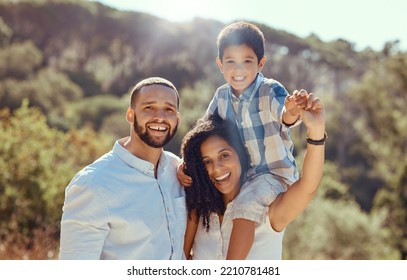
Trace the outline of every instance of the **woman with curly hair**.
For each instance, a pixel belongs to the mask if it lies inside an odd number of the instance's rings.
[[[245,150],[241,143],[235,124],[221,119],[216,115],[199,120],[193,129],[184,137],[181,149],[181,154],[185,163],[184,172],[192,178],[192,185],[185,188],[188,213],[188,220],[184,246],[185,255],[189,259],[222,259],[226,258],[233,223],[231,217],[231,211],[234,200],[245,185],[245,176],[248,165]],[[322,177],[322,169],[324,161],[324,144],[326,139],[325,128],[325,111],[322,102],[312,94],[305,109],[299,108],[301,117],[307,129],[307,149],[303,164],[302,175],[286,192],[282,193],[269,205],[267,222],[256,224],[253,244],[246,259],[282,259],[282,243],[285,227],[303,212],[315,195]]]

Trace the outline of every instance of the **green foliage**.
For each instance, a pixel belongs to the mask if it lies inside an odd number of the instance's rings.
[[[387,209],[388,213],[386,222],[386,226],[391,230],[393,237],[390,244],[398,248],[402,256],[401,258],[405,260],[407,259],[407,162],[405,159],[400,165],[399,173],[394,177],[389,186],[380,190],[375,198],[374,205],[375,206],[374,211],[379,211],[379,209]]]
[[[9,105],[8,107],[14,109],[26,98],[29,99],[31,104],[40,108],[46,113],[50,112],[55,109],[63,106],[70,102],[77,100],[83,96],[81,88],[72,82],[65,74],[46,68],[39,71],[29,79],[21,81],[14,79],[7,79],[0,82],[2,93],[0,96],[5,103]]]
[[[89,126],[98,131],[103,127],[105,131],[109,131],[109,127],[103,124],[111,114],[122,114],[122,120],[118,123],[112,125],[119,127],[124,127],[128,128],[128,124],[125,120],[125,113],[128,107],[128,97],[120,98],[110,95],[97,95],[99,96],[90,97],[82,99],[76,102],[70,103],[69,107],[64,107],[61,111],[60,116],[61,120],[59,122],[60,124],[65,123],[66,128],[73,127],[82,127],[86,125]]]
[[[30,41],[25,41],[27,42],[21,43],[13,44],[3,49],[0,49],[0,61],[3,61],[0,65],[0,80],[7,78],[24,79],[34,72],[36,68],[38,68],[42,62],[43,58],[42,52]]]
[[[384,63],[377,64],[372,66],[371,70],[366,73],[361,83],[352,90],[349,97],[358,109],[357,114],[354,118],[353,124],[363,143],[363,153],[374,160],[372,173],[388,182],[398,171],[407,151],[407,139],[404,134],[407,129],[407,121],[404,116],[407,105],[407,55],[400,54],[386,59]]]
[[[326,161],[324,165],[324,175],[315,198],[301,216],[299,217],[287,227],[283,245],[283,259],[290,259],[360,259],[401,259],[401,253],[393,242],[395,236],[391,228],[387,227],[388,208],[381,207],[372,213],[368,213],[362,210],[358,204],[349,193],[349,186],[341,182],[342,171],[336,163],[331,161]],[[302,165],[303,153],[297,157],[298,166]]]
[[[387,56],[381,57],[376,62],[372,63],[371,68],[365,74],[360,82],[348,92],[351,115],[348,122],[355,140],[349,150],[358,157],[353,163],[353,176],[345,168],[342,176],[348,176],[347,180],[355,185],[354,190],[359,192],[359,196],[365,198],[369,195],[375,194],[375,192],[360,192],[364,188],[374,188],[379,189],[375,197],[371,195],[370,200],[374,201],[371,216],[384,211],[386,214],[384,223],[391,231],[392,237],[387,244],[398,248],[401,259],[407,259],[407,235],[405,234],[407,226],[407,207],[405,191],[406,162],[405,157],[407,150],[407,139],[404,134],[407,129],[407,121],[404,116],[407,105],[407,55],[402,53],[392,53],[387,51]]]
[[[0,239],[9,232],[18,231],[23,234],[29,236],[33,228],[46,225],[58,225],[61,215],[65,187],[76,172],[85,165],[99,156],[110,148],[111,140],[105,136],[97,134],[90,129],[72,130],[65,134],[48,126],[44,115],[38,109],[29,107],[27,100],[13,114],[7,109],[0,110],[0,166],[2,173],[0,180]]]
[[[182,121],[175,138],[166,148],[178,154],[183,136],[205,112],[217,86],[225,83],[215,64],[216,51],[215,42],[217,33],[225,24],[214,20],[196,19],[188,23],[172,23],[146,14],[116,10],[91,1],[75,0],[2,0],[0,6],[0,104],[3,109],[0,114],[0,167],[5,175],[0,178],[0,241],[4,244],[30,244],[27,234],[32,231],[32,236],[50,236],[57,233],[64,187],[75,172],[110,148],[112,137],[119,138],[128,135],[129,125],[125,121],[128,90],[141,79],[150,76],[162,76],[172,81],[181,92],[180,109]],[[264,76],[276,78],[290,91],[300,88],[315,92],[325,103],[327,110],[327,130],[329,137],[326,147],[325,173],[317,197],[310,208],[286,230],[285,258],[312,259],[407,259],[406,166],[405,162],[407,119],[404,115],[407,101],[407,55],[397,49],[397,42],[389,42],[380,53],[368,49],[357,53],[352,44],[342,39],[326,43],[313,34],[305,39],[259,24],[266,38],[266,54],[268,61],[263,70]],[[305,146],[306,130],[302,126],[292,129],[299,167]],[[30,105],[41,109],[29,108],[26,103],[20,108],[23,99],[28,99]],[[14,231],[16,238],[1,239],[8,233]]]
[[[284,259],[320,259],[324,260],[351,259],[355,260],[362,259],[366,260],[381,259],[400,259],[400,254],[396,248],[391,245],[391,230],[385,227],[385,212],[376,213],[369,215],[361,211],[358,205],[354,201],[336,200],[329,200],[318,196],[309,206],[303,214],[287,227],[283,246],[284,250],[283,255]]]
[[[0,18],[0,48],[7,45],[9,43],[10,39],[10,38],[12,34],[13,33],[11,28],[7,25],[1,17]]]
[[[400,254],[396,247],[391,242],[393,235],[390,229],[386,227],[387,210],[384,208],[374,213],[369,214],[361,210],[360,206],[346,193],[349,187],[339,182],[340,174],[336,165],[328,160],[324,167],[324,176],[316,197],[301,216],[287,227],[283,246],[284,250],[283,255],[284,259],[364,259],[368,260],[377,259],[400,259]]]

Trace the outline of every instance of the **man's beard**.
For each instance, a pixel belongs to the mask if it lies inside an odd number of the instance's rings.
[[[176,125],[172,131],[171,130],[171,126],[167,133],[166,137],[162,140],[154,139],[154,137],[149,134],[148,131],[147,127],[145,127],[145,131],[143,133],[143,127],[139,125],[137,121],[136,116],[134,116],[134,125],[133,123],[135,133],[136,133],[143,142],[150,146],[154,148],[161,148],[165,146],[174,136],[176,132],[178,127],[178,122]]]

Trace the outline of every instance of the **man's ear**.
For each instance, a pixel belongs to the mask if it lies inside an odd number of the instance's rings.
[[[258,72],[262,71],[263,68],[267,60],[267,57],[263,56],[261,60],[259,61],[258,68]]]
[[[223,67],[221,59],[218,57],[216,58],[216,62],[218,66],[221,73],[223,73]]]
[[[181,123],[181,116],[180,112],[177,112],[177,113],[178,127]]]
[[[133,124],[134,118],[134,112],[132,108],[130,106],[127,110],[126,115],[126,119],[129,124]]]

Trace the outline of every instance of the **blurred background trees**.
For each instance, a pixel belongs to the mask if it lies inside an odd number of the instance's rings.
[[[16,1],[0,0],[0,171],[0,259],[57,259],[59,240],[59,227],[65,188],[75,173],[110,149],[115,139],[126,136],[130,130],[124,116],[129,100],[129,91],[139,80],[151,76],[161,76],[170,80],[178,87],[181,96],[180,105],[182,120],[176,137],[166,148],[178,154],[182,138],[204,112],[216,88],[224,83],[215,63],[217,34],[226,23],[201,19],[185,23],[173,23],[142,13],[119,11],[97,3],[79,0],[38,1],[32,0]],[[301,87],[316,93],[325,101],[328,117],[325,173],[318,195],[306,212],[285,230],[284,259],[407,259],[407,136],[407,120],[405,116],[407,105],[407,52],[399,50],[397,41],[385,43],[381,52],[370,50],[356,51],[351,43],[344,40],[323,42],[315,35],[302,38],[258,23],[265,36],[268,61],[263,70],[264,74],[282,82],[289,92]],[[305,146],[305,129],[301,126],[292,129],[296,158],[300,167]]]

